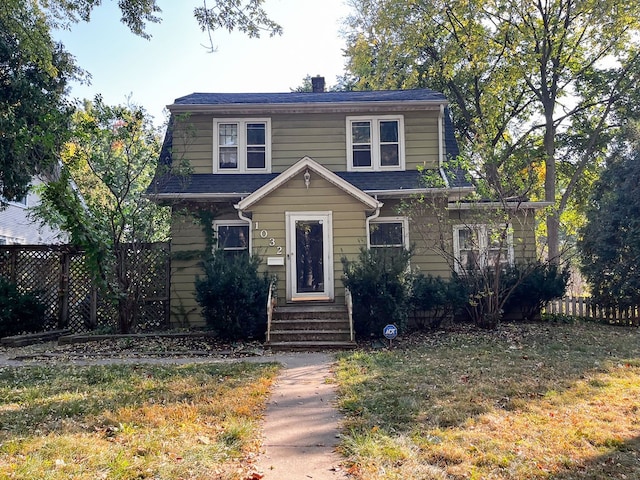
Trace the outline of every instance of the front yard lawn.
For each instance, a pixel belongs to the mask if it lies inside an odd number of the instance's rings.
[[[640,332],[633,329],[578,322],[573,324],[543,323],[501,326],[497,331],[464,330],[436,333],[408,347],[376,352],[357,352],[341,355],[337,372],[341,395],[340,405],[348,414],[342,449],[350,462],[350,472],[360,479],[635,479],[640,478]]]
[[[270,387],[279,369],[275,364],[236,363],[232,364],[166,366],[140,365],[84,366],[43,366],[0,369],[0,479],[87,479],[244,479],[251,473],[251,462],[260,448],[260,421]]]

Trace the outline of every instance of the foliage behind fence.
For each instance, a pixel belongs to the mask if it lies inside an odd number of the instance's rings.
[[[117,328],[116,312],[114,306],[101,296],[91,277],[83,252],[76,248],[67,245],[39,246],[12,245],[13,246],[0,246],[0,275],[17,284],[20,291],[37,291],[39,297],[46,306],[46,329],[68,328],[75,332],[82,332],[98,328],[107,329]],[[163,243],[124,245],[127,250],[127,258],[134,258],[138,265],[137,271],[142,267],[144,281],[139,285],[141,301],[138,306],[136,331],[141,331],[165,328],[169,323],[169,297],[170,257],[169,244]]]
[[[640,325],[640,306],[631,307],[624,309],[619,309],[608,307],[602,307],[598,305],[589,297],[565,297],[565,298],[548,303],[544,311],[546,314],[559,315],[587,318],[601,321],[612,324],[638,326]]]

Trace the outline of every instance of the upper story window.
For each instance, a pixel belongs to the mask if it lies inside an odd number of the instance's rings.
[[[221,173],[268,173],[271,169],[270,119],[215,119],[214,124],[214,172]]]
[[[460,273],[487,268],[493,268],[500,264],[503,268],[514,264],[513,235],[510,225],[490,225],[479,224],[475,225],[454,225],[454,245],[455,267],[456,272]]]
[[[409,249],[408,226],[408,221],[406,217],[380,217],[370,222],[369,227],[369,244],[370,248],[390,247],[402,248]]]
[[[404,170],[405,166],[404,151],[404,124],[402,116],[358,116],[356,117],[347,117],[347,152],[348,170],[352,171],[363,170]]]

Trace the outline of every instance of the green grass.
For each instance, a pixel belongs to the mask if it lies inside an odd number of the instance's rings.
[[[277,366],[240,363],[226,365],[57,367],[53,366],[10,368],[0,369],[0,479],[208,479],[245,479],[251,469],[251,460],[260,449],[260,421],[269,389],[277,372]]]
[[[640,335],[639,330],[579,322],[572,324],[545,323],[503,326],[496,331],[461,330],[449,333],[435,333],[404,347],[400,341],[391,351],[355,352],[341,356],[337,373],[340,392],[340,405],[347,415],[342,450],[349,460],[351,474],[362,479],[567,479],[640,478]]]

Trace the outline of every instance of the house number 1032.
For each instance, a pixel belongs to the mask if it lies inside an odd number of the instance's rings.
[[[277,246],[276,243],[276,239],[272,237],[268,240],[270,248],[271,247],[275,247],[276,249],[276,254],[278,255],[282,255],[283,253],[283,247],[281,246]],[[264,239],[268,237],[268,232],[266,229],[262,229],[259,233],[260,237]],[[256,221],[256,230],[258,230],[259,229],[258,224]]]

